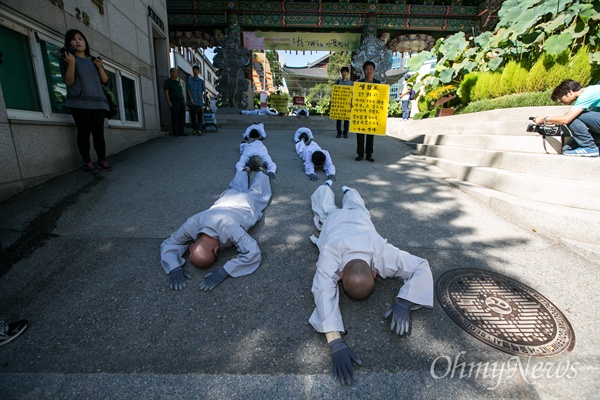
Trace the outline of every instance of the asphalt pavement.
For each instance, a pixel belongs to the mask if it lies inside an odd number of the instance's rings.
[[[311,288],[318,251],[308,238],[316,233],[310,209],[310,195],[325,178],[320,170],[320,182],[309,181],[294,150],[293,134],[303,121],[293,117],[289,117],[288,129],[271,129],[267,120],[265,144],[278,167],[271,202],[250,234],[257,240],[264,256],[261,267],[251,275],[227,280],[210,293],[198,289],[205,272],[186,265],[192,277],[184,291],[169,290],[167,277],[160,265],[159,245],[190,216],[211,206],[233,177],[243,125],[232,125],[198,136],[157,138],[108,158],[115,170],[91,175],[79,170],[57,177],[0,204],[0,237],[4,246],[0,270],[0,320],[29,319],[29,329],[18,339],[0,348],[0,399],[145,399],[152,398],[263,399],[458,399],[473,398],[596,399],[600,384],[598,281],[600,264],[574,254],[564,244],[512,223],[446,182],[447,173],[411,154],[411,149],[393,137],[375,137],[374,162],[355,161],[355,136],[337,139],[329,123],[314,131],[316,142],[330,153],[338,172],[333,187],[340,205],[343,184],[357,189],[362,194],[378,232],[395,246],[429,260],[435,278],[454,268],[478,268],[508,275],[544,295],[565,314],[574,329],[576,341],[573,351],[550,357],[517,357],[495,350],[466,333],[447,316],[436,299],[434,307],[413,312],[411,335],[402,338],[392,334],[383,316],[403,282],[377,279],[375,293],[366,301],[358,302],[339,296],[347,333],[344,340],[362,359],[354,386],[342,387],[331,378],[331,360],[324,336],[314,331],[307,321],[314,307]],[[234,248],[222,252],[213,270],[237,254]],[[477,374],[467,366],[478,363],[489,368],[487,374]]]

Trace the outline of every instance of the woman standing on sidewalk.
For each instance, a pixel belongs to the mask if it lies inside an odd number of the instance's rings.
[[[71,29],[65,34],[64,48],[60,50],[64,55],[60,61],[61,75],[67,87],[67,97],[65,105],[69,108],[77,127],[77,145],[84,163],[83,169],[94,174],[99,170],[109,171],[113,169],[106,160],[104,133],[104,122],[105,114],[109,109],[102,85],[106,84],[109,78],[103,68],[102,59],[91,56],[87,40],[80,30]],[[90,157],[90,133],[91,133],[98,161],[93,163]]]

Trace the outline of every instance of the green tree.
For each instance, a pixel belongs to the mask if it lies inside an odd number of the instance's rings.
[[[329,96],[330,98],[332,89],[330,84],[324,83],[319,83],[311,88],[308,95],[306,97],[306,101],[316,104],[320,100]]]
[[[266,57],[269,62],[272,74],[273,79],[273,83],[276,88],[283,86],[283,75],[281,69],[281,65],[278,59],[277,53],[274,51],[266,51]]]
[[[351,58],[351,52],[345,51],[341,51],[332,53],[329,58],[329,62],[327,66],[327,70],[328,80],[330,84],[333,84],[337,79],[341,77],[340,71],[343,66],[350,68]]]

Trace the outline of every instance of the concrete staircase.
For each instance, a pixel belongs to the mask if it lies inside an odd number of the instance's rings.
[[[600,255],[600,158],[568,157],[560,155],[560,138],[548,138],[546,146],[548,153],[544,150],[542,137],[538,134],[526,132],[529,115],[555,115],[565,113],[569,107],[557,106],[507,109],[405,122],[394,119],[388,119],[387,135],[397,138],[416,149],[415,156],[446,170],[451,176],[448,181],[465,192],[479,199],[510,220],[552,238],[561,240],[586,257],[597,260]]]

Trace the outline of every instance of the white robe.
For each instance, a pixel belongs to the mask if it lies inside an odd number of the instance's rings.
[[[278,115],[278,113],[276,109],[272,108],[260,108],[262,109],[246,110],[241,110],[242,115]]]
[[[297,129],[294,135],[294,142],[297,143],[301,140],[299,138],[302,133],[306,133],[309,139],[313,140],[313,135],[311,130],[309,128],[305,127],[301,127]]]
[[[299,116],[309,116],[309,112],[307,108],[300,108],[293,111],[294,115]],[[303,115],[301,114],[302,112],[304,113]]]
[[[304,167],[306,175],[310,175],[315,173],[315,168],[314,164],[312,160],[312,156],[315,151],[320,151],[324,154],[326,159],[323,168],[327,176],[336,174],[336,170],[328,151],[322,149],[316,142],[312,141],[309,145],[305,145],[305,141],[298,141],[295,146],[298,156],[302,159],[304,163]]]
[[[272,195],[269,178],[259,171],[255,176],[249,188],[247,172],[238,172],[230,183],[228,188],[210,208],[191,217],[175,232],[161,244],[161,265],[167,274],[185,263],[184,254],[192,243],[196,241],[199,235],[203,233],[218,240],[221,250],[235,245],[239,253],[237,257],[227,262],[224,267],[228,274],[235,277],[251,274],[261,265],[261,253],[257,243],[247,232],[256,222],[262,218],[262,212],[266,207]]]
[[[266,163],[267,167],[267,172],[275,173],[277,169],[276,165],[271,158],[265,145],[259,140],[256,140],[250,143],[240,143],[240,160],[236,164],[236,171],[242,171],[246,165],[248,161],[252,156],[257,155]]]
[[[249,126],[248,127],[242,135],[242,139],[250,139],[249,135],[252,130],[255,129],[259,132],[260,138],[260,140],[266,139],[267,134],[266,134],[263,123],[256,123]]]
[[[365,260],[377,274],[383,278],[400,278],[405,281],[397,296],[421,306],[433,307],[433,280],[428,261],[394,247],[378,234],[370,218],[370,214],[366,208],[363,200],[355,189],[348,190],[344,196],[341,209],[336,208],[333,191],[326,185],[320,185],[311,197],[315,225],[321,232],[320,237],[311,236],[311,240],[318,246],[320,254],[317,263],[317,269],[313,280],[312,291],[316,306],[309,320],[314,329],[322,333],[334,331],[344,332],[344,327],[339,306],[338,282],[340,278],[340,274],[347,262],[353,259]]]

